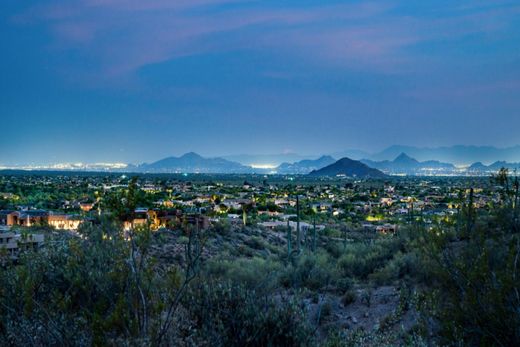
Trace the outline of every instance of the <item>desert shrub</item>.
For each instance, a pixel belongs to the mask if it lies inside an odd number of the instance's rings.
[[[326,338],[320,345],[324,347],[357,347],[361,346],[366,347],[395,346],[422,347],[430,346],[433,345],[427,342],[420,336],[413,334],[400,334],[393,331],[383,331],[379,330],[375,331],[366,331],[362,329],[342,330],[337,329],[330,332]]]
[[[190,239],[186,236],[183,235],[178,237],[177,242],[180,244],[188,244],[189,240]]]
[[[289,264],[282,274],[280,276],[280,281],[285,287],[300,288],[307,288],[313,290],[317,290],[329,285],[336,285],[340,277],[334,265],[331,257],[325,252],[319,252],[317,253],[304,253],[294,259],[293,263]]]
[[[368,277],[378,285],[389,284],[397,280],[406,279],[410,281],[412,277],[416,277],[419,275],[422,259],[414,252],[407,253],[405,254],[399,251],[395,254],[393,258],[386,263],[383,267],[378,269]]]
[[[193,286],[184,301],[185,306],[190,308],[190,312],[198,338],[213,346],[303,346],[312,344],[313,335],[312,330],[309,326],[304,308],[297,300],[265,294],[261,294],[254,290],[248,289],[243,286],[224,282],[215,283],[211,281]]]
[[[357,298],[357,295],[355,291],[351,290],[350,290],[346,292],[345,293],[342,297],[341,300],[342,303],[345,307],[355,302]]]
[[[360,297],[360,301],[368,307],[370,307],[372,303],[372,291],[373,290],[369,289],[362,292]]]
[[[244,241],[244,244],[255,250],[264,250],[266,247],[265,241],[258,237],[252,237]]]
[[[331,329],[328,334],[326,338],[321,344],[321,346],[326,347],[346,347],[347,345],[345,332],[340,330],[341,329],[335,328],[337,329]]]
[[[388,261],[393,258],[394,254],[401,248],[401,240],[397,238],[385,238],[377,239],[376,242],[370,243],[354,243],[346,245],[344,253],[338,260],[338,267],[343,275],[349,277],[353,277],[361,279],[365,279],[375,271],[385,266]]]
[[[320,234],[321,234],[328,237],[339,237],[342,235],[341,231],[338,230],[333,228],[327,227],[325,229],[320,232]]]
[[[333,240],[331,240],[326,243],[325,242],[324,248],[331,256],[335,258],[339,258],[342,254],[343,255],[345,250],[343,245]]]
[[[353,287],[354,281],[352,278],[346,277],[342,277],[340,273],[336,270],[335,272],[338,276],[334,284],[339,292],[344,292],[349,290]]]
[[[275,232],[282,233],[286,233],[287,231],[287,227],[283,226],[276,226],[274,229]],[[270,218],[267,219],[270,220]]]
[[[207,263],[205,269],[206,278],[217,279],[223,281],[228,281],[234,284],[241,285],[247,288],[261,290],[269,290],[274,289],[278,280],[278,275],[282,269],[282,264],[271,259],[266,259],[256,257],[252,258],[245,258],[233,260],[212,260]]]
[[[317,321],[319,325],[321,323],[332,315],[333,311],[333,307],[331,302],[329,300],[325,300],[321,305],[318,310],[317,313],[316,321]]]
[[[242,257],[242,256],[249,257],[253,257],[255,254],[255,250],[254,250],[246,245],[244,244],[240,244],[236,249],[236,255]]]
[[[225,219],[222,219],[217,222],[213,223],[211,230],[211,232],[213,232],[224,235],[229,235],[231,231],[231,226],[229,222]]]

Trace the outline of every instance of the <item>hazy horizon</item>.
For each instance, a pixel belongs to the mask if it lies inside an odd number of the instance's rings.
[[[505,161],[511,163],[520,162],[520,145],[516,145],[507,147],[501,147],[482,145],[459,145],[430,147],[426,147],[403,145],[392,145],[373,152],[356,149],[347,149],[339,151],[308,154],[291,151],[287,151],[278,153],[248,153],[244,152],[230,153],[225,153],[210,155],[192,150],[187,152],[173,153],[162,156],[151,156],[142,161],[104,160],[79,160],[75,159],[69,160],[42,161],[24,162],[0,162],[0,166],[8,167],[37,166],[48,167],[59,164],[125,164],[134,165],[149,164],[164,159],[172,157],[181,157],[190,153],[194,153],[205,158],[221,158],[240,163],[247,166],[258,164],[259,165],[278,165],[284,163],[294,163],[301,160],[312,159],[317,159],[324,156],[330,156],[337,160],[346,157],[357,160],[366,159],[371,159],[375,161],[393,160],[402,153],[420,161],[436,160],[441,161],[439,154],[435,155],[421,154],[417,155],[413,152],[418,151],[418,153],[431,151],[436,152],[445,150],[455,156],[460,156],[460,154],[456,154],[456,149],[464,149],[469,151],[472,156],[479,155],[478,150],[483,149],[495,151],[499,151],[513,150],[513,155],[516,159],[506,158],[507,154],[503,154],[488,160],[482,159],[468,159],[467,161],[455,160],[445,160],[443,161],[457,165],[469,165],[480,161],[487,165],[491,164],[497,161]],[[481,155],[484,157],[490,153]],[[518,153],[514,152],[518,149]]]

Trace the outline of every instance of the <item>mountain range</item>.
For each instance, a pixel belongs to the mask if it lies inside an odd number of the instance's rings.
[[[319,169],[335,162],[335,159],[329,156],[323,156],[315,160],[307,159],[291,163],[283,163],[275,168],[261,168],[245,165],[219,157],[215,158],[205,158],[196,153],[191,152],[178,157],[168,157],[152,163],[128,167],[128,171],[134,171],[150,173],[262,173],[299,174],[307,174],[312,171]]]
[[[502,168],[505,168],[511,171],[520,171],[520,163],[510,163],[503,161],[497,161],[489,165],[485,165],[481,162],[477,162],[468,167],[467,171],[471,173],[478,174],[485,174],[492,173],[496,172]]]
[[[438,161],[442,163],[450,163],[454,165],[471,165],[472,163],[481,162],[489,164],[499,161],[512,162],[520,162],[520,145],[502,148],[491,146],[460,145],[439,147],[422,147],[399,145],[393,145],[379,152],[370,153],[362,150],[350,149],[326,154],[335,158],[341,158],[346,157],[357,160],[370,160],[375,162],[386,161],[392,161],[401,154],[404,153],[420,162],[433,161]],[[260,155],[251,155],[245,154],[228,156],[222,157],[228,160],[235,161],[247,166],[254,164],[271,164],[275,166],[285,162],[290,163],[308,159],[314,160],[319,158],[319,155],[308,155],[306,156],[294,153],[282,153],[284,154]]]
[[[435,160],[420,161],[403,152],[398,154],[393,160],[387,160],[377,161],[369,159],[355,160],[345,157],[337,161],[331,156],[322,156],[316,159],[305,159],[291,163],[285,162],[276,167],[262,168],[250,166],[237,162],[218,157],[214,158],[206,158],[191,152],[178,157],[168,157],[152,163],[126,167],[126,171],[153,173],[216,173],[229,174],[238,173],[249,174],[253,173],[262,174],[306,174],[331,176],[342,175],[361,177],[384,177],[380,175],[415,175],[419,176],[442,175],[487,175],[498,170],[503,167],[513,170],[520,169],[520,163],[510,163],[503,161],[497,161],[487,166],[481,162],[476,162],[467,168],[457,168],[454,164]]]
[[[486,175],[499,170],[502,166],[512,170],[520,169],[520,146],[505,148],[469,146],[460,146],[429,148],[423,148],[408,146],[392,146],[379,153],[371,154],[356,150],[348,150],[331,155],[315,156],[303,156],[292,153],[269,155],[244,155],[208,158],[203,157],[193,152],[187,153],[179,157],[172,156],[150,163],[137,164],[111,163],[86,164],[78,163],[66,163],[49,165],[7,166],[0,167],[6,169],[81,171],[134,172],[155,173],[217,173],[230,174],[234,173],[281,174],[305,174],[316,171],[335,163],[335,158],[346,158],[350,160],[358,160],[365,165],[390,175]]]
[[[420,162],[403,152],[398,155],[393,161],[383,160],[385,161],[374,161],[366,159],[360,161],[372,168],[376,168],[387,174],[396,175],[400,174],[411,175],[440,174],[445,174],[454,172],[456,168],[453,164],[440,162],[441,161],[431,160]]]
[[[143,164],[136,166],[136,171],[154,173],[252,173],[253,171],[251,167],[243,165],[239,163],[220,158],[205,158],[194,152],[184,154],[180,157],[170,157],[148,164]]]
[[[365,158],[375,161],[391,160],[402,153],[406,153],[410,156],[420,161],[434,160],[451,163],[455,165],[469,165],[476,162],[493,163],[497,161],[516,162],[520,162],[520,145],[506,148],[499,148],[491,146],[471,146],[459,145],[447,147],[423,148],[419,147],[394,145],[387,148],[381,152],[366,156]]]

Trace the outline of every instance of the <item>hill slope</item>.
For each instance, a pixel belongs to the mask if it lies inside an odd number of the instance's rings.
[[[354,160],[345,157],[330,165],[318,170],[312,171],[309,175],[318,176],[330,176],[345,175],[350,177],[371,178],[382,178],[387,176],[384,173],[376,169],[371,168],[365,164],[359,161]]]

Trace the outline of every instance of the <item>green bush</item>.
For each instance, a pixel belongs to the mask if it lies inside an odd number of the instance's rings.
[[[313,341],[313,332],[309,326],[304,308],[297,300],[278,297],[268,294],[261,294],[254,290],[248,289],[243,286],[224,282],[206,282],[192,287],[184,301],[184,305],[190,308],[190,313],[198,339],[214,346],[302,346],[311,345]]]
[[[317,312],[318,317],[317,318],[318,323],[321,323],[332,315],[333,311],[333,307],[331,302],[327,300],[326,301],[322,303]]]
[[[342,304],[346,307],[355,302],[357,298],[357,295],[355,291],[351,290],[349,290],[342,296],[341,300]]]
[[[377,239],[372,243],[354,243],[346,245],[344,253],[338,260],[338,267],[342,275],[348,277],[353,277],[361,279],[366,279],[371,274],[382,267],[386,266],[387,262],[393,258],[395,253],[401,249],[402,240],[395,238],[386,238]]]
[[[333,259],[325,252],[320,252],[316,253],[304,253],[294,259],[294,262],[287,267],[280,277],[280,281],[285,287],[300,288],[307,288],[311,290],[317,290],[330,285],[336,285],[340,277],[333,263]]]
[[[255,257],[253,258],[230,260],[212,260],[206,264],[205,273],[205,278],[217,279],[223,281],[228,281],[234,284],[241,285],[246,288],[262,290],[271,290],[275,288],[278,281],[278,274],[284,269],[282,264],[271,259],[266,259]]]
[[[265,241],[258,237],[251,237],[251,238],[244,241],[244,244],[255,250],[263,250],[267,247]]]
[[[395,254],[393,258],[386,263],[383,267],[378,269],[368,277],[378,285],[391,284],[397,280],[406,279],[410,279],[413,277],[417,278],[420,272],[421,260],[418,255],[414,252],[404,254],[400,251]]]

